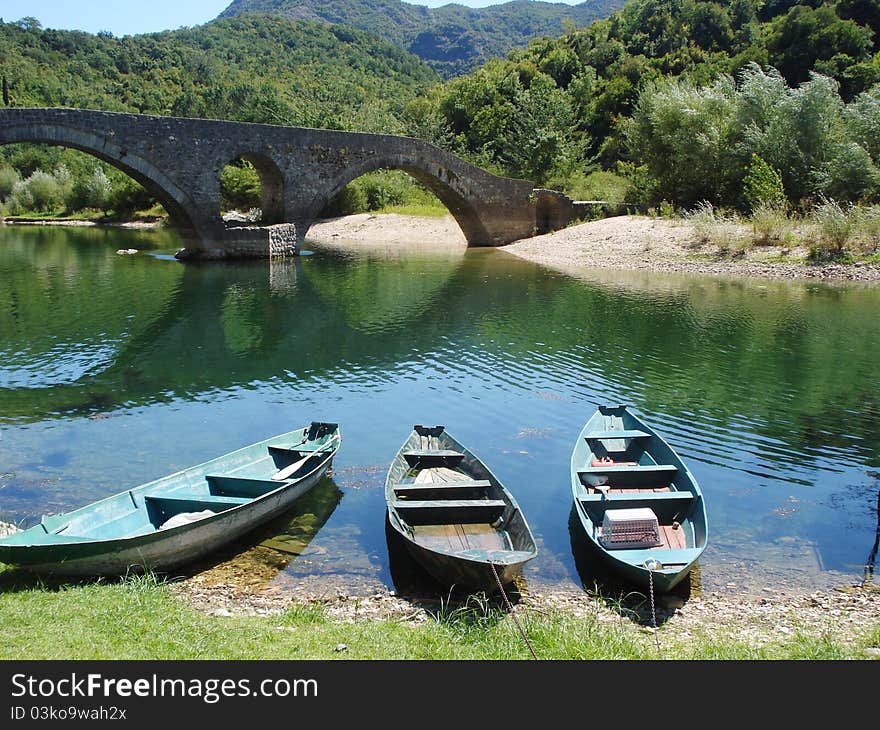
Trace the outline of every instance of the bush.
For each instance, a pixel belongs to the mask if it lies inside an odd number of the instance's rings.
[[[644,86],[631,120],[623,126],[635,168],[645,165],[654,183],[644,188],[652,194],[652,203],[664,198],[689,206],[700,200],[731,206],[747,205],[752,212],[761,204],[778,205],[784,198],[793,203],[823,197],[855,201],[872,197],[880,187],[880,171],[871,155],[879,146],[870,139],[880,124],[880,90],[860,97],[848,107],[841,98],[836,80],[816,74],[796,88],[790,88],[780,73],[751,64],[739,74],[738,83],[725,75],[711,85],[699,87],[678,78]],[[871,113],[870,120],[859,119],[859,109]]]
[[[867,151],[856,143],[850,142],[831,146],[826,161],[811,174],[813,186],[820,194],[840,200],[855,201],[872,197],[877,189],[880,176]]]
[[[107,204],[109,208],[121,215],[130,215],[136,212],[150,209],[156,204],[156,200],[149,192],[133,179],[123,176],[116,182],[112,186]]]
[[[750,219],[757,243],[766,244],[788,242],[792,237],[792,222],[786,213],[783,205],[765,203],[761,203],[753,211]]]
[[[398,173],[388,172],[379,172],[366,175],[353,183],[362,187],[367,201],[367,209],[371,211],[381,210],[388,207],[401,205],[407,202],[411,196],[411,190],[414,184],[410,179],[406,179]]]
[[[8,166],[0,167],[0,201],[4,201],[11,195],[14,185],[20,181],[20,175],[16,170]]]
[[[365,194],[361,187],[351,184],[346,186],[336,194],[322,211],[320,215],[323,217],[339,217],[367,211],[367,199]]]
[[[656,195],[689,207],[706,199],[718,203],[724,199],[724,189],[733,165],[729,159],[731,155],[730,132],[734,117],[735,87],[732,78],[724,77],[712,86],[699,88],[687,82],[675,80],[647,85],[641,94],[632,118],[624,127],[627,143],[637,162],[645,164],[656,183]]]
[[[613,172],[599,170],[585,175],[581,173],[573,175],[564,180],[551,180],[549,186],[554,189],[559,189],[575,200],[601,200],[616,205],[626,202],[631,193],[631,185],[628,179]]]
[[[435,208],[443,206],[433,194],[406,173],[394,170],[382,170],[366,174],[350,183],[335,195],[321,213],[322,217],[335,217],[404,206]]]
[[[874,206],[858,206],[853,212],[855,217],[855,221],[854,225],[860,248],[865,251],[874,252],[880,247],[880,206],[872,205]]]
[[[781,175],[762,158],[756,154],[752,154],[752,160],[743,182],[743,195],[749,210],[754,212],[761,210],[764,215],[774,209],[784,211],[787,202]]]
[[[252,164],[243,159],[235,164],[228,165],[222,170],[220,178],[221,210],[225,212],[233,209],[242,210],[248,210],[260,207],[262,203],[261,196],[261,182],[259,174]]]
[[[37,169],[25,182],[32,202],[31,209],[40,212],[51,212],[63,206],[63,190],[53,175]]]
[[[707,201],[701,201],[691,211],[684,213],[684,217],[691,225],[700,242],[715,245],[723,252],[733,249],[740,250],[745,248],[747,242],[742,233],[741,221],[737,215],[722,215]]]
[[[58,186],[61,202],[68,211],[70,209],[66,202],[71,197],[75,182],[74,176],[66,165],[60,163],[55,169],[53,176]]]
[[[34,200],[28,185],[25,181],[19,181],[14,184],[8,199],[8,210],[11,215],[20,215],[34,209]]]
[[[845,208],[832,199],[822,199],[821,203],[815,207],[812,213],[812,220],[816,228],[816,235],[821,248],[828,248],[837,253],[842,252],[849,241],[853,231],[854,216],[852,206]]]
[[[85,199],[86,207],[104,210],[108,207],[112,191],[111,184],[104,170],[100,167],[96,167],[92,175],[85,183]]]

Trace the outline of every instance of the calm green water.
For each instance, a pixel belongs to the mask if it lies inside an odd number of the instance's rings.
[[[703,589],[815,588],[859,578],[874,540],[880,459],[880,288],[600,272],[582,281],[542,269],[497,250],[343,250],[313,246],[313,254],[288,263],[184,266],[169,256],[180,245],[172,234],[81,229],[0,227],[0,517],[23,525],[314,420],[339,421],[344,439],[333,473],[294,514],[258,534],[244,547],[258,567],[230,569],[284,589],[330,590],[331,585],[363,591],[393,585],[384,525],[383,480],[389,462],[414,423],[442,424],[483,458],[517,496],[538,539],[541,554],[525,571],[531,587],[581,585],[569,530],[568,460],[576,436],[598,402],[628,402],[645,414],[690,464],[706,495],[711,533],[699,571]],[[116,255],[119,248],[139,248],[135,256]]]

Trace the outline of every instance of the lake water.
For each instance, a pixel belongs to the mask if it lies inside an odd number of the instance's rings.
[[[598,403],[630,403],[664,434],[690,466],[704,489],[711,537],[698,572],[703,590],[815,589],[860,579],[875,537],[880,463],[880,287],[595,271],[576,279],[535,266],[498,250],[319,247],[295,261],[183,266],[170,255],[181,245],[172,233],[68,228],[4,227],[0,231],[0,518],[24,525],[315,420],[340,422],[343,442],[332,473],[292,514],[254,535],[225,566],[228,574],[251,584],[289,590],[366,592],[394,585],[385,530],[383,486],[387,466],[414,423],[443,425],[482,458],[517,497],[537,538],[540,554],[524,571],[530,589],[575,589],[586,580],[569,529],[571,503],[568,462],[578,432]],[[137,255],[117,255],[121,248],[138,248]]]

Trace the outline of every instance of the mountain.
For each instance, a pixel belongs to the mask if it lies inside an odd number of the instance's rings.
[[[0,24],[0,68],[8,103],[14,106],[62,106],[155,114],[163,114],[370,131],[396,131],[394,125],[404,104],[439,80],[433,69],[399,47],[363,31],[344,27],[255,15],[221,20],[193,28],[118,38],[107,34],[45,29],[29,20]]]
[[[597,19],[605,17],[623,5],[624,0],[588,0],[578,5],[521,0],[480,8],[470,8],[455,3],[433,9],[396,0],[234,0],[218,17],[233,17],[248,14],[278,15],[291,19],[345,25],[372,32],[404,48],[425,61],[446,79],[467,72],[490,58],[504,58],[512,49],[526,46],[531,39],[545,35],[558,36],[566,29],[567,21],[576,26],[585,26]]]

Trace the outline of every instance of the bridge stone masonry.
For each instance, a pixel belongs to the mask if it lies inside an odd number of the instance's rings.
[[[164,205],[172,224],[181,230],[187,244],[177,255],[181,258],[255,258],[296,254],[308,230],[334,195],[350,182],[364,174],[379,169],[399,169],[410,174],[438,196],[458,222],[470,246],[498,246],[536,234],[536,205],[542,212],[541,232],[567,225],[577,207],[559,193],[535,189],[532,182],[494,176],[427,142],[405,137],[258,124],[57,108],[0,109],[0,145],[15,143],[42,143],[78,149],[113,165],[140,183]],[[256,226],[227,226],[220,214],[220,174],[227,163],[244,158],[252,163],[261,177],[263,221]],[[550,205],[555,214],[545,213]]]

